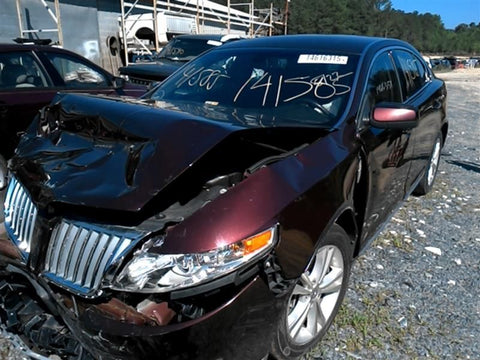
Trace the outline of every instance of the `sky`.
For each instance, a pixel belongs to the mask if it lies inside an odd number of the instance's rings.
[[[421,14],[429,12],[440,16],[446,29],[453,29],[458,25],[462,23],[468,24],[473,23],[477,24],[480,23],[480,0],[391,0],[394,9],[403,11],[407,13],[416,11]]]

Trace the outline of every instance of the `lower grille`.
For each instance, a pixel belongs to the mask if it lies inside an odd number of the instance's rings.
[[[37,209],[33,203],[27,191],[16,178],[11,178],[7,191],[4,205],[5,217],[5,227],[11,239],[20,249],[25,259],[27,259],[30,252],[31,243],[35,224],[37,216]]]
[[[99,291],[102,279],[109,268],[118,262],[144,235],[143,233],[130,231],[116,227],[103,227],[85,223],[64,220],[56,226],[52,234],[47,253],[44,275],[52,281],[63,287],[70,289],[79,294],[88,297],[93,297]]]

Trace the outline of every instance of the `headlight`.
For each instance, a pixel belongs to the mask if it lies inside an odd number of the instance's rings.
[[[186,254],[159,254],[148,252],[148,249],[141,251],[129,262],[117,277],[113,284],[112,289],[131,292],[154,293],[166,292],[172,290],[194,286],[206,282],[233,271],[264,254],[273,247],[275,236],[275,226],[267,230],[246,239],[202,253]]]

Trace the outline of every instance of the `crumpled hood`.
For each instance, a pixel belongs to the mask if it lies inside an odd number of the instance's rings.
[[[45,204],[52,201],[109,209],[129,211],[138,211],[163,188],[187,169],[207,152],[233,132],[243,128],[230,124],[211,121],[181,112],[158,109],[150,106],[94,97],[68,94],[60,96],[43,116],[38,116],[27,133],[23,136],[12,162],[12,171],[29,189],[36,201]]]

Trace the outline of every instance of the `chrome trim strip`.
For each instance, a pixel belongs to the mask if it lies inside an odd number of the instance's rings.
[[[5,227],[12,241],[18,246],[27,261],[30,250],[33,234],[38,213],[37,209],[32,200],[28,192],[16,178],[12,177],[8,186],[4,205],[5,217]]]

